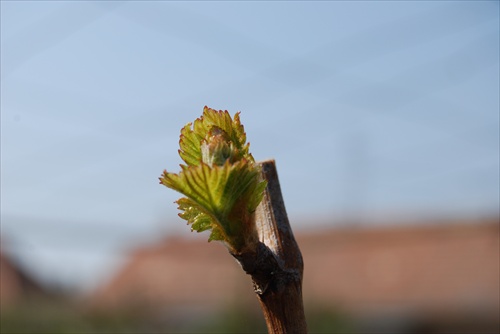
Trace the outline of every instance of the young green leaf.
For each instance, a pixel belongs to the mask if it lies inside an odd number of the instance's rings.
[[[267,183],[260,178],[260,169],[249,152],[249,145],[246,141],[246,135],[238,113],[232,119],[228,111],[218,111],[205,107],[202,116],[181,129],[179,154],[187,165],[181,165],[181,172],[177,174],[164,171],[160,179],[160,183],[187,196],[177,201],[178,207],[182,212],[178,215],[191,225],[192,230],[199,232],[211,230],[210,240],[221,240],[234,252],[238,252],[255,244],[257,237],[253,213],[262,199],[263,193]]]

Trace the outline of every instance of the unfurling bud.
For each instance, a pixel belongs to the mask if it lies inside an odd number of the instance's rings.
[[[180,147],[179,154],[187,165],[181,165],[181,172],[177,174],[165,171],[160,178],[160,183],[187,196],[177,201],[181,212],[179,216],[188,221],[194,231],[212,230],[208,241],[221,239],[234,254],[253,245],[258,241],[254,218],[254,212],[261,200],[267,183],[260,178],[261,168],[255,162],[249,151],[249,145],[246,141],[246,135],[240,121],[238,112],[232,119],[227,111],[218,111],[205,107],[201,117],[181,129]]]
[[[201,147],[202,161],[210,166],[222,166],[228,159],[230,162],[234,162],[233,160],[234,155],[233,154],[235,150],[230,146],[232,146],[228,136],[226,132],[218,127],[214,126],[208,134],[206,139],[201,142]]]

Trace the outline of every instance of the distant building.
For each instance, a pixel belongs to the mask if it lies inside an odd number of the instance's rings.
[[[227,303],[244,298],[254,300],[254,296],[250,279],[239,267],[238,263],[229,255],[226,249],[221,243],[213,242],[208,244],[204,235],[203,239],[183,239],[179,238],[167,239],[162,243],[137,250],[131,254],[128,262],[122,270],[107,284],[98,289],[94,294],[93,300],[95,304],[107,308],[120,308],[140,305],[140,307],[174,307],[178,308],[195,306],[200,309],[204,307],[211,308],[224,307]]]
[[[0,252],[0,311],[15,305],[20,302],[30,297],[44,293],[44,289],[32,278],[2,252]]]
[[[348,315],[365,320],[369,327],[370,321],[403,321],[436,327],[443,323],[471,322],[473,327],[483,323],[488,329],[499,323],[500,304],[500,248],[499,221],[494,219],[489,221],[433,224],[420,224],[411,226],[344,229],[335,229],[296,235],[305,263],[303,294],[306,306],[317,305],[329,305]],[[140,249],[131,254],[128,264],[107,284],[101,287],[93,296],[94,304],[106,308],[132,307],[147,309],[188,309],[223,308],[235,303],[257,306],[250,280],[220,243],[207,244],[206,239],[167,239],[162,243]]]

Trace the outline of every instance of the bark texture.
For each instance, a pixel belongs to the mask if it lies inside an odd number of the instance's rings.
[[[245,272],[251,276],[257,296],[263,311],[269,333],[307,333],[307,327],[305,319],[302,296],[303,262],[302,255],[293,235],[286,212],[274,160],[259,162],[262,167],[262,176],[268,183],[263,199],[255,213],[256,224],[259,236],[259,242],[255,248],[240,254],[231,254],[238,260]]]

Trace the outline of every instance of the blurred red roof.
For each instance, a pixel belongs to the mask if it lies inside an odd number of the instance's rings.
[[[13,261],[2,252],[0,252],[0,305],[2,310],[11,306],[13,306],[31,296],[41,294],[46,294],[46,290]]]
[[[386,227],[340,228],[305,234],[295,234],[303,255],[305,265],[303,295],[306,304],[332,305],[352,314],[367,314],[375,312],[396,312],[426,314],[479,314],[497,317],[500,310],[499,236],[499,222],[497,218],[483,221],[409,225]],[[162,243],[136,250],[131,255],[127,265],[107,284],[99,288],[93,296],[93,302],[102,307],[124,307],[128,305],[158,307],[224,307],[235,301],[242,303],[257,303],[252,288],[251,282],[221,243],[207,243],[205,239],[179,239],[165,239]]]

